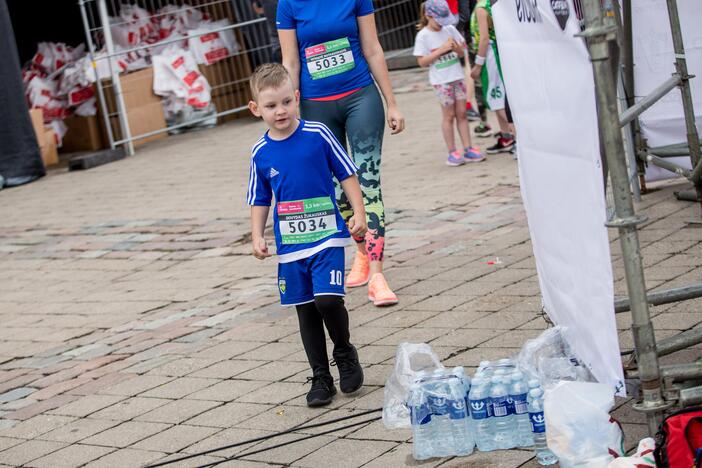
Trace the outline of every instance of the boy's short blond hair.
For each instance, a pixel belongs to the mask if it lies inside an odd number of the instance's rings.
[[[284,84],[287,80],[292,84],[291,78],[289,74],[282,64],[276,63],[266,63],[257,67],[251,76],[249,82],[251,92],[253,100],[257,100],[258,95],[263,89],[270,88],[277,88]]]

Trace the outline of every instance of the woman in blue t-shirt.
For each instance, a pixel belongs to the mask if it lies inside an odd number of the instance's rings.
[[[306,120],[321,121],[329,127],[344,147],[347,141],[356,164],[359,168],[358,176],[363,192],[368,224],[368,229],[365,239],[356,239],[358,250],[350,273],[346,280],[346,286],[353,287],[368,284],[368,297],[377,306],[398,303],[397,297],[388,286],[382,272],[385,231],[384,209],[380,184],[380,163],[385,111],[373,78],[378,84],[387,104],[387,122],[393,135],[404,130],[404,118],[398,108],[394,97],[382,48],[377,35],[372,0],[279,0],[277,13],[277,25],[284,65],[290,73],[301,95],[301,113]],[[341,191],[337,190],[339,209],[346,220],[352,215],[351,206]]]

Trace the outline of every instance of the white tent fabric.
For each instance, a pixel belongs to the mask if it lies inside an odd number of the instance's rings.
[[[657,0],[632,0],[632,11],[635,93],[637,101],[651,92],[675,72],[675,58],[666,2]],[[686,142],[686,131],[680,90],[675,89],[641,115],[640,120],[642,131],[650,147]],[[702,21],[702,3],[698,0],[677,0],[686,58],[689,73],[697,76],[690,81],[691,85],[698,131],[702,133],[702,29],[699,25]],[[647,180],[675,177],[673,173],[649,164],[646,175]],[[690,168],[689,156],[670,159],[679,165]]]
[[[547,2],[500,0],[492,8],[505,85],[517,128],[520,181],[544,304],[549,317],[557,324],[567,328],[566,337],[580,359],[587,365],[598,380],[609,385],[619,396],[625,393],[613,304],[613,281],[608,237],[605,226],[606,206],[599,149],[595,98],[591,64],[583,40],[573,36],[579,29],[571,0],[555,0]]]

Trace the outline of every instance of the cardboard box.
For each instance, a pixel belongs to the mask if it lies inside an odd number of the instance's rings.
[[[131,135],[136,136],[157,130],[166,128],[166,124],[163,110],[161,97],[153,93],[153,69],[150,67],[145,69],[119,76]],[[115,96],[111,80],[103,80],[103,84],[106,88],[104,93],[107,109],[111,116],[110,122],[115,142],[123,138],[119,121]],[[151,141],[166,137],[168,133],[164,132],[150,137],[133,141],[135,148]],[[109,142],[106,130],[100,121],[102,138],[105,143]],[[102,116],[100,108],[97,115]]]
[[[30,116],[39,148],[40,147],[44,146],[44,133],[43,115],[43,111],[40,109],[34,108],[36,109],[30,109]]]
[[[129,124],[129,128],[132,136],[136,136],[157,130],[166,128],[166,123],[161,102],[157,101],[138,107],[128,108],[127,117]],[[123,139],[118,117],[115,116],[110,118],[111,127],[115,141]],[[134,140],[134,146],[137,147],[152,141],[167,137],[167,132],[164,132],[145,138]],[[109,141],[106,130],[102,127],[104,141]]]
[[[57,147],[56,135],[53,129],[46,128],[48,129],[43,129],[43,146],[40,146],[41,156],[45,167],[47,167],[58,164],[59,161]]]
[[[75,115],[64,119],[64,122],[68,128],[67,132],[64,137],[61,152],[90,151],[96,151],[107,147],[103,135],[102,128],[103,124],[101,115],[83,117]]]
[[[153,92],[153,68],[149,67],[138,71],[120,75],[120,82],[124,103],[127,110],[156,102],[161,102],[161,97],[157,95]],[[106,104],[109,113],[116,113],[117,109],[115,93],[114,87],[111,80],[103,80],[102,85],[103,85]]]

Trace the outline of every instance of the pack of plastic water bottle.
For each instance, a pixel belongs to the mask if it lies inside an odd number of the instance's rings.
[[[453,369],[442,369],[431,372],[422,372],[411,387],[407,403],[410,412],[413,434],[413,457],[418,460],[437,457],[469,455],[475,446],[467,403],[470,381],[461,366]]]
[[[543,411],[543,392],[537,379],[527,380],[511,359],[503,359],[495,362],[482,361],[472,380],[466,375],[462,367],[438,370],[431,373],[421,373],[411,388],[407,402],[410,412],[413,435],[413,455],[418,461],[433,457],[469,455],[475,446],[481,451],[486,451],[535,446],[538,463],[545,465],[553,464],[558,460],[547,447]]]

